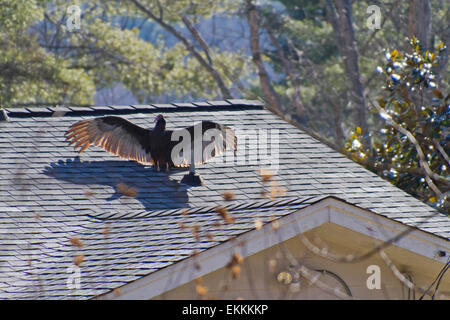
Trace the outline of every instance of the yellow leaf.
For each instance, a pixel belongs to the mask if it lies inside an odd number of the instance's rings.
[[[393,60],[398,56],[398,52],[397,49],[394,49],[391,53],[391,57]]]
[[[430,202],[436,202],[437,200],[438,199],[434,196],[430,198],[427,200]]]
[[[432,63],[435,59],[435,55],[436,54],[432,53],[430,55],[430,60]]]
[[[358,125],[356,128],[356,133],[359,135],[361,135],[362,131],[360,127]]]

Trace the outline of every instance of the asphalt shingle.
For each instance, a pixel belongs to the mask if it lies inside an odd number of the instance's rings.
[[[229,100],[145,106],[66,107],[62,116],[52,117],[60,108],[26,109],[7,109],[10,121],[0,123],[0,298],[90,298],[189,257],[196,250],[205,250],[254,227],[255,218],[265,222],[291,213],[329,195],[334,195],[351,203],[406,224],[413,225],[427,217],[427,223],[419,225],[423,230],[448,239],[450,235],[450,220],[422,203],[266,110],[257,101]],[[143,127],[151,127],[154,115],[164,113],[169,128],[180,128],[202,120],[212,120],[229,126],[238,131],[242,129],[254,129],[253,136],[263,129],[278,129],[280,134],[278,152],[268,157],[279,162],[274,180],[282,190],[275,201],[267,199],[270,183],[263,183],[258,171],[262,163],[245,161],[234,163],[222,163],[219,158],[196,168],[205,183],[201,187],[192,187],[179,183],[188,170],[176,169],[167,174],[133,162],[119,159],[93,146],[80,156],[65,142],[64,133],[73,122],[115,112],[121,116]],[[80,289],[68,289],[69,268],[77,255],[85,256],[81,266],[82,284]],[[234,224],[217,226],[223,220],[215,211],[216,205],[225,205],[236,220]],[[131,198],[120,193],[120,183],[134,189],[135,195]],[[236,200],[229,202],[223,201],[223,192],[233,192]],[[70,238],[79,238],[83,244],[82,248],[71,245]],[[193,235],[192,228],[196,225],[200,226],[198,243]]]

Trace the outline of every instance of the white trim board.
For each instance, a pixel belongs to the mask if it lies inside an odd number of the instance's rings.
[[[242,234],[233,239],[192,256],[120,287],[120,296],[115,295],[112,291],[94,298],[95,299],[149,299],[187,283],[197,278],[226,266],[232,252],[237,252],[245,258],[279,243],[283,242],[300,234],[313,229],[328,222],[344,227],[382,241],[388,240],[410,227],[388,218],[350,204],[335,197],[328,197],[281,218],[277,219],[278,227],[277,237],[272,236],[272,224],[268,223],[258,230],[253,229]],[[436,257],[435,253],[439,249],[450,253],[450,241],[418,229],[415,229],[393,245],[405,249],[442,263],[446,262],[447,257]],[[242,250],[241,243],[245,243],[245,250]],[[201,270],[195,267],[201,265]]]

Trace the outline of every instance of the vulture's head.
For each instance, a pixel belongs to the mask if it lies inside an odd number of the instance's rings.
[[[154,119],[154,121],[152,121],[156,123],[155,128],[158,128],[162,130],[165,130],[166,125],[166,121],[163,115],[162,114],[158,114]]]

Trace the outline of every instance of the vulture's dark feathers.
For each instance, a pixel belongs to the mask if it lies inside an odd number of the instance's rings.
[[[84,151],[91,145],[99,146],[105,150],[121,158],[136,161],[143,164],[155,165],[158,171],[162,165],[167,171],[169,167],[186,167],[190,165],[191,159],[186,159],[181,152],[177,163],[173,162],[171,155],[174,147],[182,140],[172,141],[172,135],[180,136],[182,130],[187,130],[191,138],[191,145],[200,142],[194,139],[201,139],[202,152],[212,143],[212,152],[206,152],[194,160],[195,164],[203,163],[227,150],[237,151],[237,139],[234,132],[229,127],[210,121],[204,121],[193,126],[173,131],[166,129],[166,121],[162,114],[154,118],[156,123],[154,129],[144,129],[122,118],[114,116],[108,116],[75,122],[65,134],[67,140],[80,153]],[[202,138],[209,129],[216,129],[220,136],[220,140],[214,138],[208,139]],[[201,130],[201,136],[194,137],[194,132],[198,125]]]

